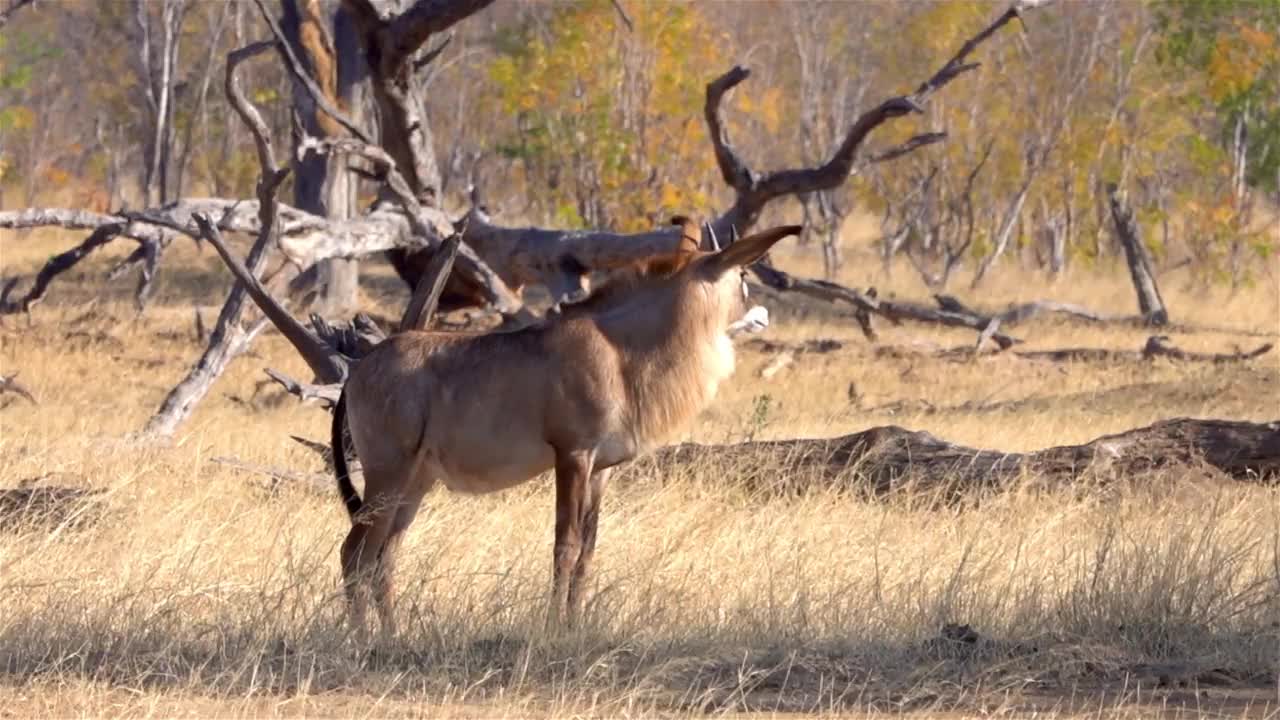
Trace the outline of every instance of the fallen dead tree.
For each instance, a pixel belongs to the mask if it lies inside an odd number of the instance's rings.
[[[1108,315],[1079,305],[1044,299],[1014,304],[1002,311],[981,311],[973,308],[951,295],[935,294],[933,298],[937,307],[914,301],[880,298],[874,288],[863,291],[830,281],[800,278],[762,262],[750,268],[764,286],[782,293],[793,292],[827,302],[846,304],[854,309],[854,317],[867,340],[876,341],[878,337],[871,319],[876,316],[896,326],[909,322],[970,329],[994,341],[1001,350],[1006,350],[1023,341],[1000,330],[1047,315],[1061,316],[1075,322],[1126,327],[1150,327],[1154,323],[1145,315]],[[1275,337],[1276,333],[1260,332],[1236,328],[1172,323],[1166,319],[1161,325],[1164,330],[1183,333],[1216,333],[1257,337]]]
[[[1015,356],[1027,359],[1060,362],[1104,362],[1149,361],[1159,357],[1182,362],[1205,362],[1219,364],[1251,360],[1269,352],[1274,346],[1269,342],[1249,351],[1236,350],[1229,353],[1206,353],[1183,350],[1173,346],[1166,335],[1150,336],[1142,349],[1132,351],[1098,348],[1071,348],[1036,351],[1015,351]]]
[[[1228,477],[1246,483],[1274,483],[1280,476],[1280,420],[1264,423],[1205,419],[1177,418],[1087,442],[1022,453],[973,448],[953,443],[928,433],[895,426],[882,426],[835,438],[761,441],[724,445],[685,444],[666,448],[624,470],[622,475],[666,474],[673,465],[690,468],[714,467],[717,476],[733,477],[761,491],[788,493],[820,488],[846,489],[877,497],[904,490],[941,493],[950,497],[1011,487],[1025,478],[1048,488],[1080,480],[1119,478],[1176,466],[1212,468]]]
[[[830,301],[841,301],[853,306],[858,312],[858,321],[864,335],[869,340],[876,340],[877,336],[870,321],[870,314],[881,317],[898,326],[905,320],[972,329],[982,334],[991,329],[990,337],[1002,350],[1022,341],[997,331],[990,318],[980,316],[970,311],[959,312],[945,308],[936,309],[914,303],[879,299],[873,290],[865,293],[830,281],[797,278],[766,263],[758,263],[750,268],[763,284],[776,290],[799,292],[809,296]]]
[[[1167,335],[1150,336],[1141,348],[1134,350],[1086,347],[983,353],[982,357],[998,356],[1049,362],[1096,362],[1105,363],[1146,362],[1159,358],[1180,362],[1224,364],[1249,361],[1266,354],[1274,348],[1274,344],[1268,342],[1248,351],[1235,348],[1230,352],[1210,353],[1184,350],[1173,345]],[[877,358],[931,358],[968,362],[980,354],[973,345],[944,348],[922,342],[920,347],[882,345],[875,348],[874,353]],[[743,347],[766,354],[783,354],[795,356],[810,354],[825,354],[843,349],[846,343],[830,338],[816,338],[797,343],[764,339],[752,339],[743,343]]]

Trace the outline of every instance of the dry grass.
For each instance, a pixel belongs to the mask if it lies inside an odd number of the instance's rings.
[[[315,473],[321,461],[287,439],[289,434],[325,438],[328,416],[258,384],[267,365],[302,375],[301,362],[273,335],[235,365],[171,445],[154,445],[131,437],[200,350],[192,331],[192,302],[203,305],[210,325],[227,282],[212,256],[181,246],[168,258],[154,309],[135,320],[123,287],[92,308],[105,258],[54,286],[49,303],[0,325],[0,373],[17,371],[42,404],[0,397],[0,488],[28,480],[104,491],[84,499],[83,513],[0,527],[0,713],[18,716],[610,716],[783,712],[859,715],[880,711],[951,717],[989,715],[1170,717],[1274,715],[1280,612],[1280,498],[1274,489],[1223,484],[1203,471],[1185,470],[1124,490],[1078,496],[1010,492],[976,509],[922,510],[906,499],[875,505],[834,493],[762,502],[711,467],[679,469],[612,488],[605,503],[596,583],[583,629],[555,638],[541,630],[551,557],[552,487],[544,481],[478,499],[435,493],[404,545],[400,639],[370,655],[358,652],[342,627],[336,551],[348,524],[335,492],[288,485],[270,490],[258,478],[211,461],[220,456]],[[1017,450],[1073,442],[1180,414],[1272,421],[1280,404],[1280,367],[1273,353],[1248,366],[1209,368],[1174,364],[1050,365],[997,357],[962,363],[878,355],[847,325],[810,317],[774,326],[772,338],[836,337],[849,341],[841,352],[803,357],[768,383],[756,376],[769,357],[744,351],[738,375],[690,436],[705,440],[837,434],[884,423],[901,424],[969,444]],[[1165,296],[1179,320],[1280,333],[1275,266],[1256,287],[1236,294],[1192,291],[1172,276]],[[1073,275],[1053,285],[1012,272],[994,278],[983,305],[1042,296],[1127,312],[1133,302],[1123,276]],[[1016,329],[1036,346],[1140,347],[1143,332],[1046,322]],[[0,238],[4,274],[30,273],[65,237],[9,234]],[[885,346],[970,344],[972,333],[886,327]],[[889,284],[869,269],[849,271],[844,281],[923,298],[905,269]],[[1263,340],[1210,333],[1174,337],[1183,348],[1211,350]],[[390,311],[403,299],[384,274],[369,284],[369,302]],[[939,641],[939,629],[948,623],[970,625],[979,638],[973,643]]]

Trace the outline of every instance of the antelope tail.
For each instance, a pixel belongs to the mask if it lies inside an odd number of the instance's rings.
[[[336,478],[339,491],[346,508],[353,521],[357,513],[361,510],[363,503],[361,498],[352,483],[350,477],[343,439],[346,419],[346,396],[344,387],[333,410],[331,441],[331,449]]]

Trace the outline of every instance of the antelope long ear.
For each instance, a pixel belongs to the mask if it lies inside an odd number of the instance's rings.
[[[728,247],[709,258],[708,266],[712,272],[718,275],[736,267],[743,267],[753,264],[766,254],[778,241],[790,236],[799,235],[803,229],[799,224],[771,228],[738,240]]]

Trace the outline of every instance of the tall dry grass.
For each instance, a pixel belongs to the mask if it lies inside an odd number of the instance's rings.
[[[107,259],[87,263],[29,318],[8,317],[0,328],[0,373],[18,371],[41,405],[0,397],[0,487],[61,485],[99,490],[68,517],[4,521],[0,541],[0,703],[18,716],[620,716],[751,712],[1094,715],[1273,715],[1280,614],[1280,497],[1274,489],[1229,483],[1202,469],[1175,470],[1088,492],[1009,492],[974,507],[930,509],[908,496],[877,504],[832,491],[785,499],[754,495],[717,466],[661,467],[609,488],[592,591],[581,629],[553,637],[542,629],[550,572],[553,489],[542,480],[492,497],[433,494],[405,542],[400,570],[400,637],[370,654],[354,646],[344,625],[336,555],[348,521],[329,483],[280,482],[216,462],[221,458],[318,474],[322,462],[287,436],[325,437],[327,415],[259,384],[264,365],[304,374],[279,337],[265,337],[252,357],[240,359],[171,444],[131,436],[201,349],[193,334],[191,303],[203,304],[210,323],[227,281],[213,258],[179,246],[169,258],[155,308],[135,319],[122,289],[89,308]],[[845,322],[779,311],[772,339],[839,338],[846,346],[826,355],[806,355],[768,382],[757,375],[770,356],[744,349],[737,376],[689,435],[702,440],[835,434],[893,422],[978,446],[1020,450],[1087,439],[1177,414],[1273,421],[1280,413],[1280,364],[1272,354],[1246,366],[1203,367],[1170,363],[1044,364],[999,357],[952,363],[904,351],[972,342],[972,334],[916,327],[884,328],[881,344],[903,352],[878,353]],[[1179,321],[1280,332],[1275,267],[1256,286],[1233,295],[1166,280],[1165,296]],[[1051,296],[1121,313],[1133,306],[1122,274],[1073,274],[1053,285],[1011,272],[995,278],[980,303]],[[1045,321],[1015,330],[1036,346],[1086,345],[1137,348],[1145,333]],[[37,235],[0,237],[4,274],[30,272],[47,256],[53,239]],[[1208,350],[1263,342],[1226,333],[1176,335],[1181,347]],[[906,272],[887,282],[854,266],[844,280],[922,298]],[[384,273],[368,284],[369,303],[391,313],[403,297]]]

